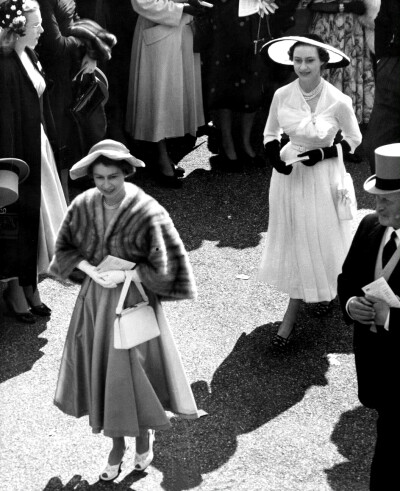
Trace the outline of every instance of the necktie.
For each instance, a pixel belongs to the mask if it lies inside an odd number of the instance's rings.
[[[382,256],[382,267],[384,268],[387,263],[390,259],[396,250],[397,249],[396,240],[395,240],[397,236],[396,232],[393,231],[389,240],[385,245],[383,249]]]

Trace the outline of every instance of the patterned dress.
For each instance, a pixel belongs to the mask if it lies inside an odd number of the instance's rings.
[[[351,98],[356,117],[359,124],[368,123],[374,100],[375,86],[371,53],[366,42],[366,30],[359,20],[359,16],[352,13],[336,13],[330,14],[316,11],[309,32],[319,35],[325,43],[339,49],[349,56],[351,61],[348,67],[332,70],[327,70],[323,77],[333,85]]]

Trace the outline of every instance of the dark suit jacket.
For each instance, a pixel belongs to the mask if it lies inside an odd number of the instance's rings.
[[[362,220],[355,235],[341,273],[338,278],[338,293],[345,320],[349,324],[354,322],[354,349],[360,402],[366,406],[378,409],[385,407],[394,407],[400,380],[400,309],[390,308],[389,333],[373,333],[368,326],[353,321],[348,315],[345,308],[348,299],[353,296],[364,296],[361,288],[374,280],[374,274],[377,257],[382,238],[386,228],[379,223],[376,213],[367,216]],[[395,294],[400,296],[400,261],[392,273],[388,282]]]

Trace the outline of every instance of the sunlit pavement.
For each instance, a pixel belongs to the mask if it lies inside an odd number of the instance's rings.
[[[32,326],[15,322],[5,312],[0,331],[1,365],[0,403],[1,471],[0,490],[5,491],[74,490],[155,490],[316,491],[367,491],[368,474],[374,439],[374,413],[361,407],[357,399],[354,366],[351,343],[352,331],[343,323],[337,304],[332,314],[321,320],[312,317],[310,307],[304,306],[290,349],[282,355],[269,344],[276,329],[271,324],[282,319],[288,296],[254,280],[268,224],[268,201],[269,169],[249,169],[243,174],[222,174],[211,171],[206,139],[201,137],[198,146],[180,162],[187,172],[182,190],[159,189],[144,175],[137,176],[137,183],[162,203],[169,211],[187,247],[197,280],[199,293],[198,300],[166,303],[165,308],[177,341],[198,405],[209,414],[195,422],[172,418],[173,430],[156,434],[154,461],[144,474],[133,473],[134,439],[129,439],[130,448],[121,474],[114,483],[99,483],[98,475],[105,465],[109,449],[109,439],[91,433],[86,417],[76,420],[61,413],[52,403],[59,364],[69,320],[78,291],[77,285],[44,277],[39,285],[43,300],[54,310],[50,319],[40,319]],[[359,206],[358,222],[374,205],[372,199],[362,191],[362,183],[369,175],[367,164],[347,165],[355,181]]]

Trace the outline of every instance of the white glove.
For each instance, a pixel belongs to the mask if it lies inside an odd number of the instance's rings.
[[[116,285],[125,281],[126,275],[124,271],[122,270],[108,270],[110,271],[103,272],[99,274],[99,277],[110,286],[108,287],[115,287],[118,286]],[[111,285],[115,285],[116,286],[111,286]]]
[[[79,269],[85,273],[95,281],[96,283],[105,288],[114,288],[118,285],[117,284],[101,277],[102,273],[98,272],[96,267],[92,265],[87,261],[86,260],[82,260],[78,265],[78,269]]]

